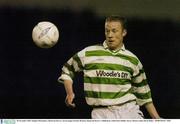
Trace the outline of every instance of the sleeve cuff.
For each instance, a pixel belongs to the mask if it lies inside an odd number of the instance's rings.
[[[137,101],[138,105],[143,106],[144,105],[152,102],[152,98],[148,98],[150,99],[137,99]]]
[[[63,74],[58,78],[58,82],[63,83],[64,83],[64,80],[71,80],[69,81],[73,82],[72,78],[69,76],[65,74]]]

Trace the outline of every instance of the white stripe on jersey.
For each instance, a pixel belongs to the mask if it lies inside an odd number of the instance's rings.
[[[85,49],[83,49],[83,50],[77,53],[77,55],[79,58],[81,62],[83,67],[84,67],[84,63],[85,53]]]
[[[74,60],[73,62],[73,66],[75,70],[75,72],[81,71],[80,70],[80,69],[77,62]]]
[[[152,98],[148,98],[150,99],[137,99],[138,106],[139,105],[141,106],[144,105],[145,103],[152,102]]]
[[[146,86],[138,87],[133,87],[133,92],[140,93],[146,93],[150,91],[149,85],[144,85]]]
[[[70,65],[74,65],[73,66],[75,70],[75,72],[79,71],[78,63],[72,58],[70,58],[70,61],[69,59],[67,63]]]
[[[64,80],[70,80],[72,83],[73,81],[70,76],[66,75],[67,74],[63,74],[58,78],[58,82],[63,83],[64,83]]]
[[[71,75],[70,74],[70,73],[67,67],[63,66],[62,70],[67,74]]]
[[[87,91],[103,92],[126,92],[131,88],[131,84],[121,85],[117,85],[103,84],[96,84],[88,83],[84,83],[84,90]]]
[[[134,81],[134,83],[141,83],[144,79],[145,81],[146,77],[145,73],[142,73],[132,81]]]
[[[92,98],[86,97],[86,100],[89,105],[97,105],[95,106],[101,105],[105,105],[105,106],[109,105],[113,105],[123,103],[127,102],[126,101],[134,100],[137,98],[132,94],[127,94],[119,98],[113,99],[106,99],[96,98]]]
[[[93,45],[95,46],[90,46],[85,48],[86,51],[92,51],[101,50],[105,51],[104,47],[100,45],[101,46],[97,45]]]

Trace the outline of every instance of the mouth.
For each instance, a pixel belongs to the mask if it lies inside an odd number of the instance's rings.
[[[109,43],[112,43],[114,41],[112,40],[108,40]]]

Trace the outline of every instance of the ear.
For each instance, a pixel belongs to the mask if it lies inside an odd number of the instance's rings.
[[[127,32],[126,28],[125,30],[124,28],[123,33],[123,34],[121,35],[126,36]]]

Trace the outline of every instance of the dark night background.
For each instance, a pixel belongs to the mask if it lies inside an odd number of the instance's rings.
[[[98,16],[95,12],[90,9],[84,9],[80,11],[73,11],[70,9],[59,9],[55,8],[47,9],[28,8],[22,7],[2,6],[4,7],[0,7],[0,24],[1,28],[0,33],[0,57],[0,80],[0,118],[57,118],[61,119],[66,118],[90,118],[91,109],[85,102],[83,95],[83,85],[82,78],[76,78],[74,82],[74,88],[76,96],[75,102],[77,106],[75,109],[70,109],[65,106],[64,100],[66,96],[63,85],[57,82],[57,79],[60,74],[62,65],[75,53],[87,46],[103,42],[104,38],[104,22],[105,16]],[[128,22],[128,34],[125,40],[125,47],[136,54],[142,62],[146,72],[152,92],[154,103],[161,116],[164,118],[180,118],[180,75],[180,49],[179,37],[180,25],[179,21],[168,18],[145,18],[133,16],[127,16]],[[32,41],[31,34],[33,28],[38,22],[46,20],[53,22],[59,29],[60,33],[59,43],[51,49],[43,49],[36,47]],[[149,117],[144,108],[142,108],[146,118],[150,118]],[[78,74],[77,77],[82,76],[82,74]]]

